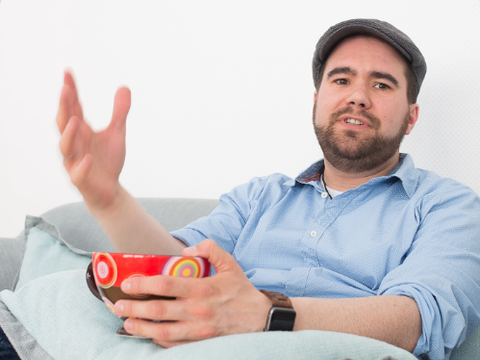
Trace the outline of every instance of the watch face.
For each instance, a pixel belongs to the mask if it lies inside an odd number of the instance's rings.
[[[272,307],[270,312],[268,321],[266,329],[268,331],[291,331],[293,330],[296,314],[295,310],[287,308]]]

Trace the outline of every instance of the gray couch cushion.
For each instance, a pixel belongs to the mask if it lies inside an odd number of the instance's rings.
[[[41,215],[44,219],[58,227],[63,238],[68,242],[77,248],[87,251],[113,251],[113,248],[97,221],[88,211],[83,202],[77,202],[64,205],[53,209]],[[206,199],[151,198],[138,198],[140,204],[169,231],[171,231],[181,228],[202,216],[208,215],[218,204],[218,200]]]
[[[21,263],[25,249],[25,241],[22,236],[15,238],[0,238],[0,291],[4,289],[13,289],[14,283],[17,275],[20,269]]]

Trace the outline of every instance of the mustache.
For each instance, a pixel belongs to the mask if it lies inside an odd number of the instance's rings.
[[[375,116],[371,114],[364,110],[355,113],[352,107],[345,107],[331,114],[330,119],[330,124],[334,124],[338,119],[341,116],[348,113],[353,115],[365,118],[369,121],[372,127],[377,130],[380,126],[380,120]]]

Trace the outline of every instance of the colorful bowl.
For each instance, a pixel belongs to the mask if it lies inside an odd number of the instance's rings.
[[[162,299],[165,300],[172,300],[175,298],[164,296],[145,294],[134,294],[136,295],[125,294],[120,287],[122,282],[128,278],[137,277],[161,275],[166,275],[193,278],[200,278],[209,276],[211,272],[211,265],[206,259],[197,257],[191,257],[160,255],[148,255],[117,253],[104,253],[96,252],[92,254],[92,261],[87,269],[86,276],[87,283],[90,290],[96,297],[105,302],[109,309],[113,311],[113,307],[116,302],[121,299],[146,300]]]

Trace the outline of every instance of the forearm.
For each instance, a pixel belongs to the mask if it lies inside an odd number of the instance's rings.
[[[114,247],[119,252],[131,253],[154,254],[177,255],[181,254],[182,249],[187,246],[180,241],[172,237],[168,231],[140,205],[138,201],[127,192],[124,188],[119,185],[115,199],[109,207],[101,208],[86,203],[87,207],[100,224]]]
[[[370,297],[349,299],[292,298],[292,302],[297,313],[294,330],[316,329],[354,334],[381,340],[412,352],[414,350],[422,330],[421,316],[415,301],[411,298],[404,296],[390,296],[386,295]]]

